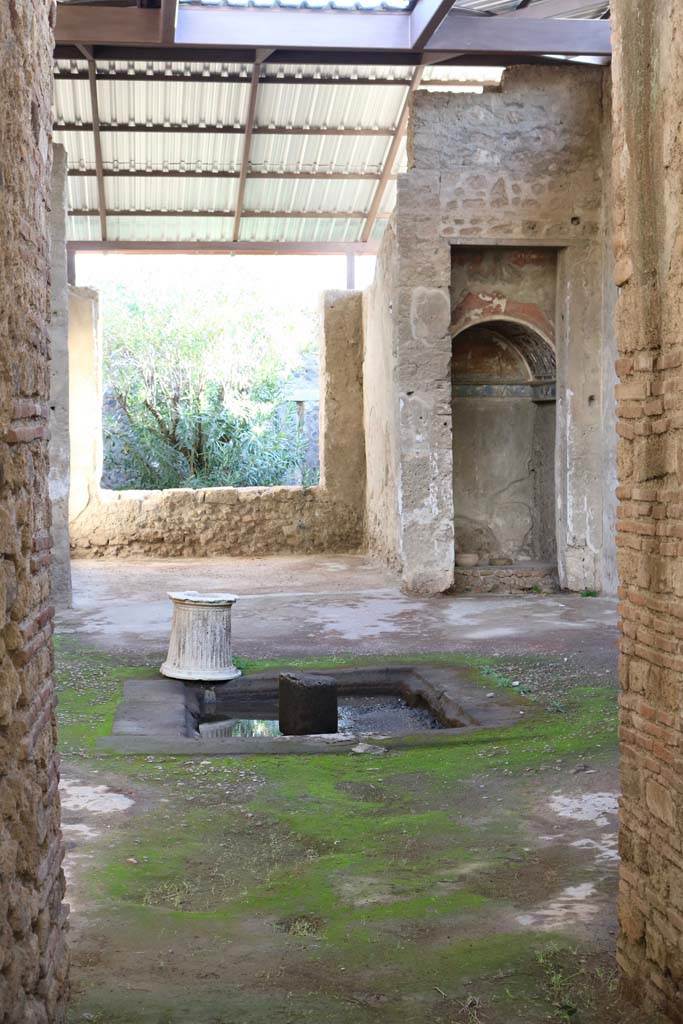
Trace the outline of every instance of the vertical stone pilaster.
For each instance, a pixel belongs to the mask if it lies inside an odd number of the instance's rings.
[[[53,149],[50,226],[50,319],[49,328],[50,350],[50,440],[49,449],[50,465],[49,488],[52,510],[53,557],[52,570],[52,596],[55,604],[67,607],[71,605],[71,577],[68,518],[69,514],[69,478],[70,462],[69,439],[69,375],[68,342],[69,299],[68,294],[66,245],[67,203],[67,165],[66,152],[63,146],[55,145]]]
[[[363,427],[363,358],[362,293],[352,291],[326,291],[323,296],[321,350],[320,453],[321,463],[321,484],[337,504],[361,510],[365,503],[365,445]]]
[[[400,517],[402,581],[406,589],[414,593],[440,593],[452,587],[454,576],[454,524],[452,455],[451,362],[451,252],[449,242],[441,236],[441,175],[425,158],[426,168],[417,165],[399,183],[396,212],[398,248],[396,375],[400,472]]]

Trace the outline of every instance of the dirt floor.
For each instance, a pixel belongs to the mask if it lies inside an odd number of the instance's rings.
[[[614,964],[617,778],[614,602],[575,595],[519,598],[443,598],[421,601],[401,595],[390,578],[360,559],[291,559],[217,562],[77,563],[74,568],[76,608],[61,615],[57,646],[65,828],[73,958],[70,1021],[106,1024],[323,1024],[526,1024],[572,1021],[594,1024],[640,1024],[642,1017],[620,1001]],[[518,725],[380,753],[236,758],[111,754],[97,749],[98,738],[108,733],[126,675],[155,674],[167,640],[169,613],[163,592],[173,588],[230,589],[240,594],[234,644],[246,672],[276,665],[382,664],[395,658],[457,665],[488,694],[510,686],[529,704]]]

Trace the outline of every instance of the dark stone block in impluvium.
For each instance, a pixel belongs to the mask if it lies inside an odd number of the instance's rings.
[[[338,712],[337,685],[334,679],[309,674],[289,673],[281,673],[279,677],[279,728],[283,735],[303,735],[329,733],[336,733],[338,729]]]

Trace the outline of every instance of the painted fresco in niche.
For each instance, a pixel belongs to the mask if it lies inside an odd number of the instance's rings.
[[[452,362],[453,470],[456,550],[479,555],[479,563],[505,565],[527,562],[556,562],[554,449],[555,445],[555,355],[549,343],[527,327],[502,320],[468,327],[454,338]]]

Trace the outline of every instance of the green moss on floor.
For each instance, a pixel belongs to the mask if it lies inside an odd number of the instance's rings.
[[[130,676],[151,677],[158,674],[158,669],[148,665],[123,665],[112,657],[82,646],[75,638],[57,636],[54,641],[55,649],[55,673],[58,703],[57,713],[60,749],[65,754],[93,752],[98,737],[110,735],[116,709],[122,698],[124,680]]]
[[[616,704],[614,687],[591,684],[591,673],[579,672],[561,691],[560,705],[534,693],[538,659],[526,659],[532,682],[525,684],[525,659],[518,659],[511,676],[509,661],[453,655],[242,663],[248,673],[294,664],[303,668],[411,662],[458,664],[487,689],[519,682],[539,711],[513,728],[446,737],[442,743],[410,746],[381,755],[218,757],[123,756],[95,750],[95,741],[109,731],[124,677],[156,668],[126,665],[68,642],[59,644],[60,726],[66,764],[95,782],[130,788],[136,795],[135,809],[117,819],[93,844],[93,857],[81,871],[78,897],[86,908],[76,943],[72,1020],[128,1024],[208,1024],[325,1021],[329,1024],[525,1024],[569,1020],[604,1024],[629,1017],[613,1015],[614,997],[605,973],[597,973],[590,958],[604,955],[579,948],[571,934],[554,938],[515,925],[518,906],[545,897],[541,873],[507,892],[504,877],[529,859],[530,815],[540,792],[579,761],[599,765],[615,760]],[[585,868],[569,856],[547,876],[576,884]]]

